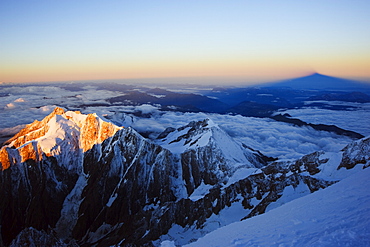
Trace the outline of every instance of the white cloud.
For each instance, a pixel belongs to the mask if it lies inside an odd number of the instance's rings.
[[[62,94],[71,93],[70,91],[67,91],[57,86],[50,86],[44,85],[46,86],[15,86],[5,87],[1,88],[1,92],[6,93],[8,93],[12,95],[42,95],[57,96]]]
[[[313,107],[309,107],[301,109],[294,109],[288,110],[281,112],[282,114],[287,113],[291,115],[292,117],[301,119],[301,120],[309,123],[318,124],[336,125],[337,126],[344,129],[354,131],[366,136],[370,135],[370,103],[363,104],[357,103],[346,103],[346,105],[350,104],[355,107],[359,107],[359,109],[349,110],[346,111],[342,110],[337,110],[321,109]],[[335,102],[338,104],[340,102]]]
[[[25,125],[19,125],[9,128],[0,129],[0,145],[4,142],[11,138],[11,136],[13,136],[19,132],[19,131],[25,127]]]
[[[14,101],[15,102],[26,102],[23,98],[19,98]]]
[[[285,123],[277,122],[271,119],[255,118],[246,117],[214,114],[196,113],[188,113],[168,112],[163,115],[148,119],[143,119],[137,118],[131,126],[139,131],[151,131],[159,133],[168,127],[173,127],[177,128],[185,125],[192,121],[202,120],[206,118],[210,118],[236,140],[262,152],[267,155],[284,159],[298,158],[306,154],[321,150],[328,151],[337,151],[341,149],[352,140],[347,137],[339,136],[330,132],[318,131],[308,127],[297,127]]]
[[[16,107],[14,103],[8,103],[5,107],[5,109],[14,109]]]
[[[49,106],[44,106],[39,108],[29,107],[25,107],[27,106],[21,107],[7,108],[3,110],[0,110],[0,116],[1,122],[0,129],[9,128],[19,125],[32,123],[35,120],[41,120],[46,116],[51,113],[56,106],[54,105],[47,105]]]
[[[142,104],[144,105],[137,106],[136,105],[135,110],[142,112],[142,114],[146,114],[158,112],[158,108],[154,106],[147,104]]]
[[[114,117],[114,122],[126,127],[131,126],[141,132],[154,132],[151,136],[153,138],[167,127],[173,127],[177,128],[186,125],[190,122],[210,118],[236,140],[262,152],[267,155],[282,158],[298,158],[303,155],[319,150],[330,151],[336,151],[342,148],[351,141],[349,138],[322,131],[316,131],[307,127],[298,127],[268,119],[226,115],[198,113],[161,112],[154,106],[148,104],[139,106],[123,106],[89,107],[80,110],[84,114],[96,112],[101,117],[114,115],[114,112],[119,112]],[[77,108],[82,104],[101,102],[110,97],[121,95],[121,92],[102,90],[96,90],[96,87],[86,87],[79,91],[70,91],[54,86],[40,86],[18,87],[0,87],[0,92],[9,95],[0,97],[0,129],[31,123],[36,119],[41,120],[53,110],[56,105]],[[354,111],[336,111],[310,108],[285,111],[293,116],[301,119],[306,122],[315,123],[334,124],[342,128],[355,131],[365,135],[370,135],[370,128],[368,120],[370,116],[370,104],[361,104],[362,109]],[[125,114],[122,112],[141,112],[145,114],[152,114],[152,118],[141,118]]]

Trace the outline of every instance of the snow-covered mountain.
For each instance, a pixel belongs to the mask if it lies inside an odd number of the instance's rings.
[[[267,157],[256,151],[241,145],[236,142],[210,119],[206,119],[202,121],[194,121],[185,126],[176,129],[169,127],[163,133],[158,136],[158,144],[169,150],[174,154],[178,156],[181,161],[182,167],[182,172],[187,174],[184,177],[188,194],[190,194],[202,183],[209,185],[213,185],[227,182],[238,170],[250,170],[250,168],[258,168],[266,164],[271,158]]]
[[[41,121],[36,121],[28,125],[17,134],[6,142],[7,146],[1,150],[0,161],[2,165],[2,170],[6,169],[15,164],[28,161],[27,160],[41,161],[44,156],[48,157],[52,156],[56,158],[61,165],[69,167],[74,162],[70,159],[80,156],[80,151],[84,152],[90,149],[94,145],[102,142],[107,138],[112,136],[121,128],[109,123],[103,121],[94,114],[83,115],[78,112],[65,112],[62,108],[56,107],[53,112]]]
[[[370,237],[369,233],[370,225],[370,198],[369,193],[370,179],[370,169],[365,169],[357,172],[324,190],[311,194],[290,202],[264,214],[241,222],[234,223],[219,229],[200,239],[196,242],[189,245],[193,247],[198,246],[287,246],[370,246]],[[168,240],[163,244],[169,246],[174,246],[174,242]]]
[[[27,126],[7,142],[0,152],[0,197],[1,243],[15,246],[31,242],[42,245],[61,246],[93,245],[102,246],[118,245],[129,246],[156,246],[167,239],[181,245],[189,243],[222,226],[266,212],[294,199],[327,187],[348,176],[353,172],[369,165],[370,138],[365,138],[350,144],[343,151],[336,153],[317,152],[307,155],[296,161],[279,161],[234,140],[210,119],[192,122],[180,128],[168,128],[153,141],[145,138],[129,127],[124,128],[105,121],[94,114],[87,115],[57,108],[42,121],[37,121]]]

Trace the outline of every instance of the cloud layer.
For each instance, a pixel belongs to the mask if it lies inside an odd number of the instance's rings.
[[[350,138],[323,131],[317,131],[308,127],[298,127],[288,124],[275,121],[271,119],[244,117],[239,115],[235,116],[229,115],[198,113],[189,113],[168,112],[149,118],[135,118],[130,122],[122,121],[122,126],[126,124],[136,129],[141,132],[153,132],[153,138],[166,128],[171,127],[177,128],[185,125],[192,121],[198,121],[207,118],[211,119],[237,141],[260,151],[267,155],[284,159],[298,158],[306,154],[320,150],[329,151],[337,151],[341,149],[351,141]],[[127,116],[122,118],[127,119]]]
[[[335,125],[341,128],[348,130],[354,131],[366,136],[370,135],[370,103],[359,103],[337,102],[324,102],[330,104],[340,105],[353,106],[353,109],[344,111],[344,110],[339,111],[337,110],[322,109],[315,107],[308,107],[301,109],[293,109],[282,112],[283,114],[286,113],[290,114],[293,118],[298,118],[306,122],[316,124],[320,124]]]
[[[145,104],[140,106],[85,106],[90,104],[105,103],[107,98],[121,95],[123,92],[103,90],[93,85],[78,88],[70,91],[57,86],[13,86],[0,88],[0,120],[0,136],[11,135],[17,129],[13,127],[30,123],[36,119],[41,120],[53,110],[56,105],[61,106],[67,109],[79,110],[83,113],[95,113],[110,120],[118,125],[131,126],[140,132],[148,134],[150,138],[155,139],[157,135],[168,127],[173,127],[177,128],[186,125],[191,121],[196,121],[210,118],[237,141],[260,151],[267,155],[283,159],[298,158],[304,155],[318,150],[331,151],[338,151],[351,141],[348,137],[339,136],[325,131],[317,131],[307,127],[298,127],[275,121],[271,119],[226,115],[198,113],[162,112],[155,106]],[[364,135],[370,135],[370,127],[368,121],[370,117],[370,104],[356,105],[361,108],[351,111],[338,111],[310,108],[299,109],[284,111],[291,115],[310,123],[334,124],[342,128],[358,132]],[[137,116],[144,113],[144,117]]]

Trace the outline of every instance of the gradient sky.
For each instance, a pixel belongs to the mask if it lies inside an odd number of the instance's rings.
[[[49,0],[0,0],[0,82],[34,82],[137,78],[185,77],[205,78],[225,83],[266,81],[303,75],[313,72],[342,77],[370,78],[370,0],[305,0],[258,1],[238,0],[225,1],[213,0],[170,0],[166,1],[154,0],[141,1]]]

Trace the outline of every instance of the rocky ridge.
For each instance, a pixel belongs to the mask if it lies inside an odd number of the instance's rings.
[[[41,121],[36,120],[31,124],[28,125],[17,134],[6,142],[4,147],[0,150],[0,157],[1,169],[4,170],[15,164],[26,162],[27,160],[40,161],[45,157],[58,156],[72,153],[85,152],[90,149],[94,144],[101,143],[106,139],[114,135],[121,128],[100,119],[94,114],[83,115],[79,112],[65,112],[62,108],[56,107],[53,112]]]
[[[165,239],[175,240],[177,244],[185,244],[223,225],[260,214],[293,199],[326,187],[338,181],[354,170],[369,166],[369,138],[365,138],[349,145],[340,153],[317,152],[303,157],[297,161],[281,162],[265,156],[243,144],[237,143],[210,120],[194,122],[178,129],[167,129],[154,143],[144,138],[131,128],[121,128],[102,120],[94,114],[84,115],[77,112],[64,112],[61,108],[57,109],[42,121],[31,124],[14,137],[1,149],[0,196],[5,199],[0,202],[1,236],[4,245],[15,245],[27,240],[42,244],[46,241],[55,246],[65,245],[96,246],[118,245],[127,246],[147,246],[158,245]]]

